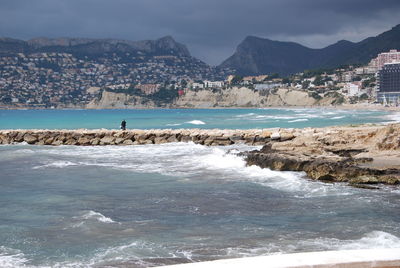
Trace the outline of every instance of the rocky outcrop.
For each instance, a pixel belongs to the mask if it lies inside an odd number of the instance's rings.
[[[279,142],[275,142],[273,134],[270,141],[260,150],[253,151],[246,154],[246,160],[248,164],[282,171],[304,171],[310,179],[334,182],[346,182],[359,187],[365,184],[376,184],[380,183],[391,184],[400,184],[400,124],[393,125],[376,127],[352,127],[342,128],[336,127],[321,129],[308,129],[295,131],[293,139],[283,141],[281,136]]]

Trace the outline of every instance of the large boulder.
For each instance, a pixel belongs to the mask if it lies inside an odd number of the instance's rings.
[[[25,134],[24,137],[24,141],[28,143],[29,144],[33,144],[37,142],[38,141],[38,137],[35,136],[31,134]]]
[[[100,144],[103,145],[109,145],[113,143],[115,139],[115,137],[111,136],[106,136],[104,137],[100,140]]]

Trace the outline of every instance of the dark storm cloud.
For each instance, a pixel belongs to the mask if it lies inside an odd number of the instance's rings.
[[[375,35],[399,23],[400,0],[246,0],[87,0],[0,0],[0,35],[17,38],[27,39],[38,36],[59,37],[63,36],[72,37],[115,38],[134,40],[153,39],[168,35],[187,45],[193,54],[210,63],[217,64],[231,54],[239,42],[249,34],[274,39],[296,41],[312,47],[321,47],[341,39],[360,40],[371,35]]]

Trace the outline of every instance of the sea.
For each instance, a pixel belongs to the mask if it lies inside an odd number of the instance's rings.
[[[362,189],[350,187],[344,184],[310,181],[303,172],[280,172],[247,165],[239,152],[261,148],[256,146],[238,145],[209,147],[191,143],[172,143],[157,145],[119,146],[42,146],[21,144],[0,145],[0,267],[147,267],[221,259],[313,251],[383,248],[400,248],[400,186],[382,186],[378,189]],[[128,128],[150,129],[157,128],[207,128],[238,129],[283,127],[298,128],[338,125],[355,125],[363,123],[379,124],[399,121],[399,114],[382,111],[319,109],[227,109],[177,110],[0,110],[0,129],[73,129],[77,128],[98,129],[118,129],[120,121],[126,119]]]

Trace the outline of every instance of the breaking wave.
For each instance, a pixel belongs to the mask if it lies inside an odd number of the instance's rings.
[[[56,161],[46,164],[33,167],[33,169],[53,168],[62,168],[71,166],[75,166],[79,165],[79,163],[75,163],[70,161]]]
[[[199,125],[205,125],[206,123],[200,120],[191,120],[193,121],[184,122],[188,124]]]
[[[67,160],[48,163],[34,167],[35,169],[51,167],[60,168],[66,168],[80,166],[94,166],[107,167],[119,170],[123,169],[144,173],[152,172],[172,176],[184,176],[190,179],[195,179],[206,171],[211,174],[217,174],[217,176],[210,176],[216,179],[247,181],[259,184],[279,190],[289,192],[296,192],[298,197],[310,197],[332,195],[346,195],[352,193],[345,187],[307,180],[303,172],[275,171],[266,168],[261,168],[257,166],[247,166],[244,157],[238,155],[239,152],[259,148],[254,146],[238,145],[215,147],[209,147],[191,143],[167,143],[167,144],[121,147],[113,146],[91,147],[54,147],[52,151],[44,152],[65,157],[73,157],[75,162]]]
[[[320,238],[313,240],[307,240],[300,242],[300,246],[315,248],[319,248],[323,250],[346,250],[369,249],[373,249],[396,248],[400,248],[400,238],[389,233],[381,231],[373,231],[368,233],[359,239],[351,240],[342,240],[334,238]]]
[[[18,250],[9,248],[2,246],[0,246],[0,267],[5,268],[26,267],[26,262],[27,264],[28,260],[22,252]]]
[[[91,210],[79,217],[79,219],[87,220],[90,219],[94,219],[101,222],[106,223],[116,223],[111,218],[107,217],[102,214],[98,212],[92,211]]]
[[[309,119],[298,119],[289,121],[287,122],[291,123],[298,122],[302,122],[309,121]]]

